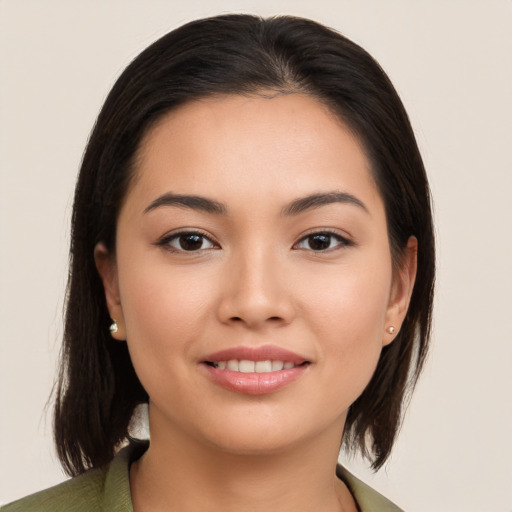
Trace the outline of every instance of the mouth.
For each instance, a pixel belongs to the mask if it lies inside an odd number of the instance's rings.
[[[304,357],[282,348],[275,346],[262,346],[258,347],[238,347],[220,351],[208,356],[202,361],[202,365],[209,377],[218,385],[232,392],[249,395],[263,395],[276,392],[290,385],[309,372],[312,362]]]
[[[304,361],[298,364],[291,361],[279,360],[259,360],[255,361],[246,359],[229,359],[231,360],[213,361],[205,361],[205,364],[216,369],[244,373],[269,373],[292,369],[301,366],[309,365],[309,361]]]

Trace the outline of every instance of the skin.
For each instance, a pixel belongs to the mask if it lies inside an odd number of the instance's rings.
[[[269,96],[217,97],[190,103],[166,115],[146,136],[139,149],[136,175],[119,214],[115,256],[100,243],[94,252],[111,316],[120,326],[115,338],[127,341],[135,369],[150,398],[151,447],[131,469],[131,488],[135,511],[255,511],[357,510],[347,487],[335,477],[335,466],[348,408],[363,391],[375,369],[383,346],[393,341],[404,319],[416,273],[416,240],[411,237],[400,270],[393,272],[383,203],[361,145],[341,121],[315,99],[299,94]],[[310,362],[298,380],[273,393],[256,396],[232,392],[213,382],[202,363],[208,354],[231,347],[273,344],[299,354]],[[144,212],[158,198],[167,193],[203,196],[223,204],[227,212],[220,214],[177,205],[161,205]],[[295,200],[315,193],[348,193],[362,203],[334,202],[286,216],[281,212]],[[199,250],[183,251],[173,234],[200,230]],[[311,234],[333,232],[325,250],[313,251]]]

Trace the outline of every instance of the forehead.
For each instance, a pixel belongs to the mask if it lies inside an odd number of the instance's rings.
[[[156,194],[166,187],[174,192],[204,194],[206,190],[225,195],[230,191],[269,195],[302,195],[313,191],[364,188],[375,193],[376,189],[369,162],[359,140],[337,116],[315,98],[301,94],[267,96],[225,96],[208,98],[187,103],[165,115],[147,133],[140,146],[137,159],[135,187]]]

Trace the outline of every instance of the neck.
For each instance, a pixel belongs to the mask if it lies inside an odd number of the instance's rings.
[[[306,441],[299,445],[271,453],[254,455],[231,453],[203,444],[183,433],[171,435],[155,429],[151,435],[151,445],[141,459],[132,465],[130,476],[132,499],[135,512],[149,512],[169,511],[192,512],[234,511],[261,512],[270,510],[281,512],[323,511],[328,512],[357,510],[347,487],[334,475],[341,431],[323,433],[317,439]]]

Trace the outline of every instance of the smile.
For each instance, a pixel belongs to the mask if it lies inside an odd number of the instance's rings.
[[[281,347],[270,345],[256,347],[240,346],[219,351],[209,355],[203,359],[201,367],[206,370],[205,374],[216,384],[229,391],[240,394],[253,395],[262,395],[274,393],[290,385],[309,372],[313,362],[302,355],[292,352]]]
[[[242,360],[233,359],[225,361],[211,362],[206,363],[221,370],[226,370],[243,373],[268,373],[291,369],[298,365],[290,361],[272,360],[255,361],[243,359]]]

